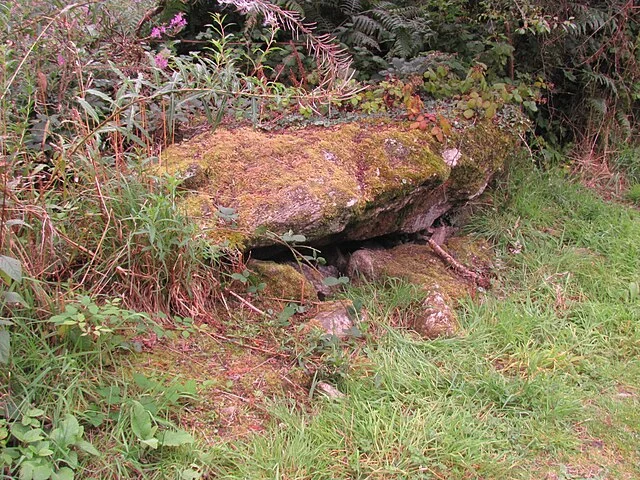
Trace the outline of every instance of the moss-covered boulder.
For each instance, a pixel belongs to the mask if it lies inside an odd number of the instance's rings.
[[[319,245],[348,240],[358,240],[398,232],[414,232],[426,229],[447,210],[481,193],[493,173],[500,168],[514,144],[509,136],[488,122],[452,133],[446,145],[438,142],[427,132],[410,129],[406,123],[387,121],[341,124],[330,127],[310,127],[276,133],[260,131],[246,127],[235,129],[220,128],[170,148],[163,155],[158,169],[184,179],[184,187],[190,190],[183,203],[187,212],[198,219],[211,235],[245,249],[277,243],[277,236],[289,231],[306,236],[306,241]],[[277,235],[264,235],[268,231]]]
[[[282,301],[294,301],[304,303],[308,301],[317,301],[318,297],[314,286],[300,271],[290,264],[282,264],[270,261],[251,260],[247,266],[252,273],[257,276],[258,281],[265,284],[263,294],[266,298],[276,299]]]
[[[380,281],[386,278],[400,278],[418,286],[426,292],[427,296],[421,309],[416,310],[406,326],[419,333],[422,337],[431,339],[443,336],[451,336],[457,333],[459,328],[456,314],[454,308],[458,301],[464,297],[475,294],[477,288],[475,284],[459,275],[450,268],[437,256],[428,244],[400,244],[392,249],[361,249],[351,255],[348,266],[348,274],[354,282],[363,279],[370,281]],[[446,244],[447,251],[458,261],[477,271],[485,272],[491,269],[492,250],[484,241],[467,237],[451,237]]]
[[[353,280],[363,278],[369,281],[377,281],[389,277],[403,279],[420,286],[429,291],[440,291],[449,299],[454,301],[475,292],[476,288],[475,284],[457,274],[442,261],[428,244],[405,243],[387,250],[383,249],[362,249],[355,252],[351,255],[348,266],[348,275]],[[491,270],[492,248],[483,241],[469,237],[453,237],[448,239],[445,247],[452,256],[458,261],[477,271],[486,272]]]

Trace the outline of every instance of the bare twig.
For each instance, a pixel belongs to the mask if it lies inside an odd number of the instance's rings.
[[[261,315],[269,317],[269,315],[256,307],[241,296],[230,290],[228,290],[228,292],[242,303],[248,307],[253,311]]]
[[[459,275],[472,281],[479,286],[483,288],[490,288],[490,283],[489,279],[468,268],[459,262],[452,256],[441,246],[437,244],[434,240],[425,236],[421,236],[422,239],[426,240],[428,244],[434,252],[446,265],[454,270]]]
[[[148,10],[142,18],[138,23],[135,32],[136,37],[139,37],[141,31],[145,24],[149,21],[154,17],[160,15],[164,11],[165,7],[165,2],[162,2],[161,4],[152,9]]]

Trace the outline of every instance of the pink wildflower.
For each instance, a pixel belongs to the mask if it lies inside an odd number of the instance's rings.
[[[180,12],[174,16],[171,20],[169,24],[170,28],[179,29],[185,26],[186,26],[187,22],[185,18],[184,17],[184,12]]]
[[[66,63],[64,57],[63,58],[62,54],[58,53],[57,58],[57,62],[59,66],[63,66]]]
[[[152,31],[151,29],[151,35],[150,33],[151,38],[161,38],[162,33],[159,27],[153,27]]]
[[[168,61],[165,57],[160,54],[159,54],[154,57],[155,63],[157,68],[165,70],[168,66]]]

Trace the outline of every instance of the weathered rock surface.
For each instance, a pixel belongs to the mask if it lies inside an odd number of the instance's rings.
[[[406,327],[413,329],[422,336],[430,339],[443,336],[453,336],[459,329],[456,313],[452,308],[460,298],[476,293],[475,285],[459,276],[444,264],[428,245],[412,244],[402,244],[389,250],[379,249],[361,249],[351,255],[348,266],[348,275],[356,282],[360,277],[370,281],[378,281],[390,277],[403,279],[417,285],[428,293],[423,305],[423,310],[416,313]],[[465,237],[451,237],[446,244],[446,248],[458,261],[483,271],[490,268],[491,248],[483,242]]]
[[[298,269],[313,286],[319,299],[322,300],[336,293],[340,290],[340,286],[329,286],[324,283],[325,278],[329,277],[340,278],[340,273],[337,267],[331,265],[312,267],[304,263],[297,267]]]
[[[320,328],[330,335],[334,335],[341,339],[352,336],[357,336],[358,332],[356,322],[357,319],[362,320],[362,314],[358,315],[351,312],[353,308],[352,302],[340,301],[323,302],[318,306],[318,310],[310,322],[308,326],[316,326]]]
[[[183,187],[193,191],[186,196],[184,206],[190,215],[197,218],[213,237],[244,249],[278,244],[264,232],[269,231],[279,235],[289,231],[304,235],[308,242],[323,246],[337,241],[360,240],[392,233],[411,233],[428,229],[438,217],[453,207],[479,195],[513,148],[513,140],[488,121],[453,133],[445,144],[440,144],[427,132],[409,129],[407,124],[387,121],[342,124],[326,128],[311,127],[279,133],[267,133],[248,128],[232,130],[221,128],[170,148],[164,154],[159,169],[184,178]],[[221,206],[234,209],[233,221],[215,214]]]
[[[389,250],[376,250],[364,249],[354,252],[351,256],[348,268],[348,276],[353,280],[357,280],[360,276],[370,281],[377,281],[388,277],[404,279],[428,290],[437,290],[452,298],[459,298],[469,293],[474,287],[445,266],[440,259],[436,256],[428,245],[412,244],[402,244]]]
[[[416,314],[412,320],[410,327],[424,338],[433,339],[440,337],[448,337],[452,336],[458,331],[459,327],[458,320],[454,310],[449,305],[443,294],[438,291],[432,291],[423,303],[424,311]]]

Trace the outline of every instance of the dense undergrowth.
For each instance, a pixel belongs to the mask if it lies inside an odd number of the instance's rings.
[[[518,169],[495,196],[494,208],[475,220],[474,231],[496,243],[502,265],[498,270],[501,293],[461,309],[466,336],[427,344],[389,326],[389,317],[412,307],[417,293],[405,285],[369,286],[348,291],[371,311],[371,322],[387,333],[361,351],[353,371],[333,344],[328,369],[348,396],[341,402],[321,404],[312,418],[277,401],[268,409],[274,424],[265,435],[232,443],[217,437],[207,444],[182,420],[203,392],[190,378],[167,379],[162,372],[142,375],[127,363],[156,342],[203,333],[205,322],[220,326],[226,287],[244,271],[242,256],[206,235],[177,207],[181,180],[148,173],[166,146],[202,128],[246,122],[266,128],[348,120],[376,114],[395,115],[445,142],[453,121],[472,122],[483,117],[507,125],[534,125],[541,137],[530,135],[530,148],[546,166],[564,139],[583,140],[589,152],[608,153],[614,141],[632,139],[638,98],[637,6],[630,2],[605,1],[586,6],[531,2],[521,11],[509,2],[439,2],[339,2],[320,8],[310,2],[216,2],[223,15],[209,17],[206,2],[38,1],[0,3],[0,174],[1,178],[0,263],[2,310],[0,325],[0,472],[5,478],[42,479],[97,478],[388,478],[515,477],[565,466],[565,479],[594,468],[613,478],[637,477],[638,329],[638,218],[635,210],[602,202],[557,174]],[[630,202],[640,202],[638,152],[631,147],[610,159]],[[222,205],[216,213],[223,223],[235,214]]]

